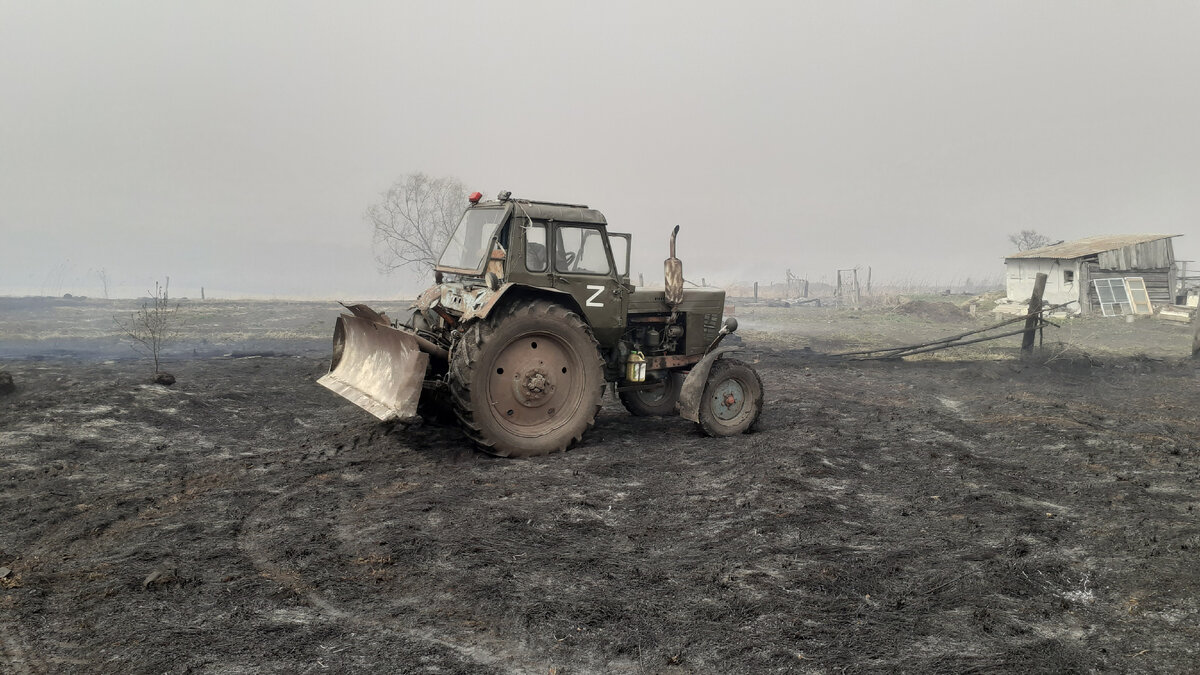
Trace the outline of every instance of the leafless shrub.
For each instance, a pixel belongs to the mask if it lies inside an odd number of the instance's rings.
[[[154,293],[142,304],[141,308],[131,314],[129,318],[114,317],[114,321],[125,338],[129,340],[134,351],[153,360],[155,373],[161,373],[160,358],[164,346],[178,338],[182,332],[183,324],[178,301],[173,306],[169,298],[169,276],[161,286],[156,280]]]

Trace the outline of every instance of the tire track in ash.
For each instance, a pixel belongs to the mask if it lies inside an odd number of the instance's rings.
[[[239,478],[222,472],[201,475],[191,480],[187,486],[163,493],[159,485],[146,486],[131,492],[96,496],[83,510],[76,509],[23,545],[26,560],[36,561],[33,569],[37,571],[49,561],[57,561],[59,571],[70,575],[96,570],[88,561],[95,561],[98,552],[119,550],[128,537],[136,531],[156,525],[169,511],[220,487],[235,483]],[[29,612],[17,605],[0,610],[0,667],[1,674],[33,675],[58,672],[64,667],[89,665],[88,657],[73,659],[58,652],[64,642],[54,639],[55,628],[51,628],[47,636],[22,626],[19,614]],[[43,578],[25,582],[49,594],[69,594],[68,590],[58,587],[54,582]],[[2,617],[4,610],[14,619]]]
[[[250,512],[243,521],[238,536],[238,545],[262,576],[277,582],[304,597],[328,619],[363,627],[387,630],[444,648],[475,664],[513,673],[547,672],[547,662],[542,659],[533,659],[494,639],[476,639],[469,644],[437,636],[433,630],[414,628],[390,617],[365,615],[362,609],[344,607],[324,595],[317,586],[305,580],[300,573],[277,564],[272,558],[278,553],[270,549],[256,533],[296,527],[311,531],[312,523],[286,524],[287,504],[302,495],[310,495],[322,484],[334,478],[333,472],[325,472],[311,477],[301,485],[264,502]],[[393,605],[417,605],[418,601],[412,598],[392,598]],[[594,672],[576,667],[571,672]]]
[[[4,666],[3,671],[15,675],[42,675],[52,672],[48,663],[38,658],[31,649],[27,647],[27,641],[20,627],[16,622],[8,620],[0,620],[0,661]]]

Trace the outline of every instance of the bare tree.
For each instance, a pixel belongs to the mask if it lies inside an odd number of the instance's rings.
[[[403,177],[382,194],[383,200],[367,209],[364,217],[374,227],[374,242],[377,261],[381,270],[387,272],[409,265],[434,265],[458,223],[467,204],[465,188],[458,179],[451,177],[432,178],[423,173],[414,173]]]
[[[106,268],[100,268],[96,273],[101,285],[104,298],[109,300],[109,292],[110,278]]]
[[[1016,247],[1018,251],[1025,251],[1052,245],[1054,242],[1047,236],[1041,234],[1033,230],[1022,230],[1018,233],[1012,234],[1008,236],[1010,242]]]
[[[178,338],[183,327],[178,302],[172,306],[169,297],[169,276],[161,286],[156,280],[154,293],[126,320],[114,316],[114,321],[124,336],[129,340],[134,351],[153,359],[156,374],[161,373],[160,356],[165,345]]]

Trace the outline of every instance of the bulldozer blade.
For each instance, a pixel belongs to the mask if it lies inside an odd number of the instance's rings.
[[[421,351],[416,337],[404,331],[356,316],[343,314],[336,321],[333,344],[333,356],[329,372],[318,379],[318,383],[349,400],[383,421],[398,419],[403,421],[417,418],[417,407],[422,391],[422,384],[430,356]]]

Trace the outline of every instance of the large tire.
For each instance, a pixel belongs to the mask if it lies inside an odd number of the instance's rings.
[[[731,436],[747,432],[756,424],[762,409],[763,387],[760,377],[753,368],[741,361],[729,358],[719,358],[713,363],[700,401],[699,422],[704,432],[711,436]]]
[[[594,425],[606,382],[598,345],[589,327],[578,315],[561,306],[544,300],[506,307],[485,320],[470,325],[452,353],[449,377],[455,412],[466,434],[488,453],[509,457],[531,457],[562,451],[581,440],[585,432]]]
[[[667,373],[664,380],[660,386],[649,389],[628,390],[619,392],[620,399],[625,408],[632,414],[636,416],[665,416],[674,415],[677,411],[677,406],[683,378],[675,373]]]

